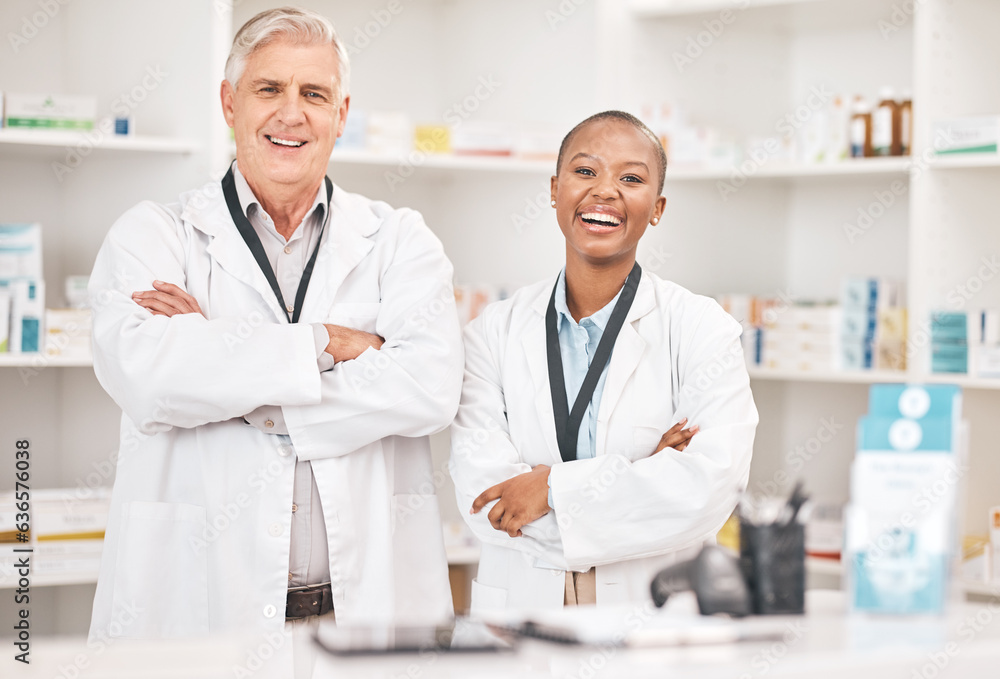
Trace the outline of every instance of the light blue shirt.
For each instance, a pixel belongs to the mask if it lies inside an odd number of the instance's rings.
[[[568,308],[566,299],[565,268],[558,278],[554,301],[557,314],[557,324],[566,390],[568,407],[571,411],[613,310],[620,296],[621,291],[604,307],[590,316],[582,318],[577,324]],[[596,435],[597,417],[608,370],[605,365],[581,424],[577,441],[577,459],[588,459],[596,456]]]
[[[578,324],[570,313],[566,300],[565,268],[558,278],[554,301],[557,314],[557,325],[567,398],[568,409],[571,411],[613,310],[621,294],[621,290],[607,305],[590,316],[582,318]],[[603,391],[610,361],[604,367],[580,426],[577,442],[577,459],[590,459],[596,456],[596,425]],[[554,508],[551,486],[548,493],[548,505]]]

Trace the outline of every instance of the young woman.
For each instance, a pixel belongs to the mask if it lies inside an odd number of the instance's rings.
[[[647,227],[659,223],[666,201],[661,195],[667,161],[661,145],[645,125],[627,113],[608,111],[583,120],[563,140],[551,186],[552,204],[566,241],[566,266],[557,277],[520,290],[509,299],[490,305],[466,330],[466,366],[461,404],[453,427],[451,469],[460,505],[483,546],[471,600],[473,614],[507,608],[547,608],[579,603],[616,604],[648,601],[650,581],[660,568],[693,555],[726,521],[747,481],[757,416],[740,345],[741,327],[713,301],[640,269],[635,249]]]

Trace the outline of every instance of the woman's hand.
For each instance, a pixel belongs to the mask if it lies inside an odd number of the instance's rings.
[[[518,537],[522,535],[521,528],[549,512],[548,499],[548,478],[550,467],[546,465],[538,465],[530,471],[519,475],[485,490],[474,500],[470,513],[475,515],[488,503],[494,500],[498,500],[487,516],[494,529],[505,532],[511,537]]]
[[[687,422],[687,418],[684,418],[664,433],[654,453],[655,454],[668,447],[672,448],[678,451],[682,451],[686,448],[693,437],[700,429],[697,425],[687,429],[682,428]]]

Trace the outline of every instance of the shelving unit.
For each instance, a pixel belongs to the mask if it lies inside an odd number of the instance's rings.
[[[641,113],[644,104],[679,102],[691,119],[725,129],[738,139],[767,134],[818,84],[846,96],[861,93],[871,100],[883,83],[914,90],[915,156],[803,166],[767,162],[726,200],[716,188],[733,170],[670,165],[666,182],[667,211],[659,227],[646,231],[638,256],[644,268],[705,295],[740,292],[834,299],[844,275],[882,275],[906,280],[911,324],[947,305],[947,293],[971,275],[982,254],[1000,253],[998,156],[928,158],[930,123],[934,118],[1000,112],[1000,91],[981,85],[991,77],[985,65],[1000,63],[1000,42],[991,34],[1000,23],[1000,4],[982,0],[927,0],[884,36],[877,22],[892,16],[895,0],[756,0],[742,9],[730,0],[594,0],[567,12],[529,0],[500,3],[410,3],[363,46],[356,37],[384,2],[304,1],[333,18],[352,51],[352,111],[403,110],[417,123],[449,124],[455,119],[557,125],[566,130],[595,111],[616,107]],[[219,112],[218,85],[233,28],[272,4],[263,0],[207,3],[196,0],[124,8],[112,0],[67,4],[23,50],[0,61],[0,89],[97,94],[101,110],[135,86],[149,65],[170,74],[134,111],[142,135],[123,139],[0,130],[0,186],[6,187],[0,220],[43,223],[48,306],[58,306],[63,276],[88,272],[107,227],[126,209],[143,198],[166,202],[222,171],[233,149]],[[454,261],[458,283],[520,286],[553,275],[563,263],[563,241],[547,200],[554,161],[409,154],[399,158],[335,149],[329,168],[330,177],[345,189],[420,210]],[[855,422],[865,408],[868,384],[907,380],[956,383],[966,388],[965,416],[973,421],[966,531],[983,532],[985,508],[998,503],[990,480],[1000,477],[994,442],[1000,439],[1000,381],[929,374],[925,349],[906,373],[801,373],[753,370],[752,383],[760,414],[751,489],[785,471],[787,453],[812,438],[825,419],[842,427],[802,471],[816,500],[845,501]],[[13,436],[33,431],[35,487],[72,487],[116,453],[119,414],[87,368],[90,363],[52,359],[25,383],[16,368],[33,367],[33,358],[0,356],[0,406]],[[847,243],[842,230],[887,185],[904,180],[909,190],[856,243]],[[85,584],[66,596],[41,597],[37,619],[89,608],[93,589]],[[736,17],[682,70],[672,57],[728,9]],[[78,143],[94,147],[69,176],[57,177],[50,166]],[[16,26],[38,9],[34,0],[15,0],[0,7],[2,24]],[[449,486],[438,490],[446,520],[462,520]],[[975,304],[1000,308],[1000,281],[985,287]],[[444,468],[448,455],[448,434],[434,436],[435,467]],[[497,81],[496,91],[467,105],[481,76]],[[450,553],[454,564],[474,564],[473,549]],[[11,488],[10,469],[0,467],[0,488]],[[93,49],[94,35],[110,37],[106,50]],[[403,166],[408,172],[400,183],[386,178]],[[9,614],[10,600],[0,598],[0,621]],[[509,36],[516,34],[523,49],[511,52]]]
[[[96,130],[82,132],[0,129],[0,221],[41,223],[47,308],[64,307],[63,279],[70,274],[88,274],[107,229],[126,209],[146,198],[166,202],[209,179],[225,152],[225,129],[218,106],[218,80],[231,38],[231,17],[222,3],[185,0],[165,6],[94,0],[84,3],[62,3],[29,40],[0,59],[0,91],[30,93],[45,92],[96,96],[99,118],[111,114],[114,102],[130,101],[139,135],[119,137]],[[91,361],[31,354],[0,356],[0,407],[6,446],[21,438],[31,439],[31,489],[89,487],[97,473],[103,486],[113,484],[121,412],[96,381]],[[84,634],[88,628],[96,571],[63,575],[32,574],[32,627],[35,634]],[[34,0],[11,0],[0,5],[0,24],[15,32],[40,11]],[[13,596],[0,595],[0,623],[9,628],[16,614]],[[0,491],[14,488],[14,464],[0,465]],[[151,67],[163,76],[155,82],[145,77]],[[12,586],[6,578],[0,588]]]
[[[331,165],[370,165],[389,169],[403,167],[414,171],[433,170],[538,174],[550,176],[555,172],[555,159],[543,160],[487,156],[413,153],[399,156],[352,150],[335,150],[331,157]],[[858,160],[821,164],[778,164],[761,168],[750,175],[749,179],[782,179],[844,177],[861,177],[895,175],[906,178],[913,162],[908,157]],[[671,166],[665,179],[669,183],[691,181],[708,181],[729,180],[732,175],[732,167]]]
[[[92,358],[49,356],[42,354],[5,354],[0,354],[0,368],[7,367],[41,368],[50,367],[93,367]]]
[[[50,147],[72,149],[79,147],[91,150],[108,150],[142,152],[189,154],[196,152],[201,148],[201,144],[193,140],[186,139],[143,135],[125,136],[105,134],[97,130],[89,133],[63,131],[0,129],[0,147],[6,155],[13,148],[24,146],[28,152],[41,154],[42,150]]]

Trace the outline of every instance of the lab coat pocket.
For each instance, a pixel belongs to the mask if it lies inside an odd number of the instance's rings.
[[[376,325],[381,306],[380,302],[358,303],[345,303],[333,303],[328,316],[328,323],[347,327],[372,333],[376,333]]]
[[[506,609],[507,593],[506,589],[482,584],[477,579],[473,579],[471,588],[470,611],[474,616],[486,612],[501,611]]]
[[[208,633],[208,564],[204,541],[206,526],[206,510],[202,507],[181,503],[131,502],[122,506],[121,529],[115,571],[113,598],[113,619],[120,623],[111,625],[111,635],[132,638],[171,638],[199,636]]]

